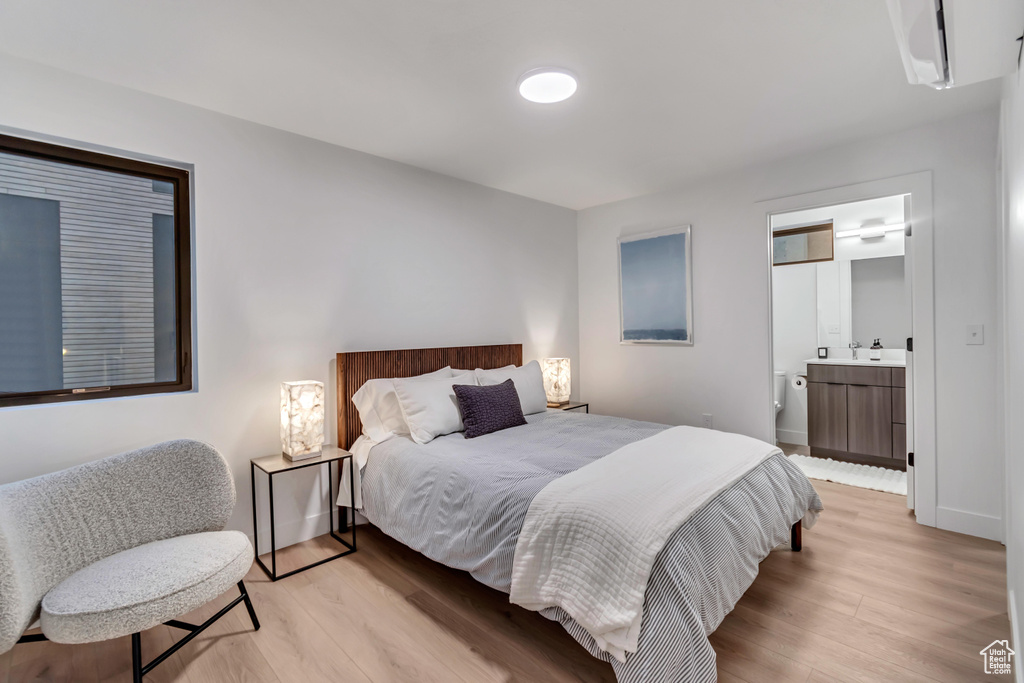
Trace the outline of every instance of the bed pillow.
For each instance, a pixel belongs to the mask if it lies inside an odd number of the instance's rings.
[[[453,375],[468,372],[478,372],[473,370],[461,370],[452,368]],[[508,365],[498,369],[503,371],[512,370],[518,367],[513,364]]]
[[[395,380],[395,392],[411,437],[416,443],[424,444],[439,436],[463,430],[464,426],[453,387],[454,384],[477,385],[475,374],[471,372],[445,379],[409,380]]]
[[[521,404],[522,412],[526,415],[543,412],[547,409],[547,400],[544,388],[542,372],[538,361],[534,360],[521,367],[510,366],[503,368],[491,370],[476,369],[476,375],[479,385],[486,386],[499,384],[509,379],[513,381]]]
[[[409,430],[402,413],[395,390],[395,378],[367,380],[351,398],[359,414],[364,434],[373,441],[381,442],[393,435],[409,434]],[[441,378],[450,378],[453,374],[450,366],[439,370],[407,379],[413,381]]]
[[[511,378],[500,384],[487,386],[479,386],[455,384],[453,388],[465,428],[465,438],[473,438],[509,428],[527,424],[521,406],[518,394]]]

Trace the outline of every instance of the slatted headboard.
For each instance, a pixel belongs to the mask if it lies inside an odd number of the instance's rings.
[[[438,370],[447,366],[459,369],[491,369],[503,367],[511,364],[522,365],[522,344],[497,345],[337,353],[337,430],[339,446],[347,450],[363,431],[357,411],[351,401],[352,396],[367,380],[394,377],[410,377]]]

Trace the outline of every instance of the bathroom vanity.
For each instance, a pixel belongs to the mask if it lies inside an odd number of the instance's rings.
[[[906,370],[904,361],[830,360],[807,360],[808,420],[808,441],[812,455],[906,470]]]

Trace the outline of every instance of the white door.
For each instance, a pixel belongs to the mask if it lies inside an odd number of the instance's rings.
[[[907,505],[909,509],[915,509],[915,491],[914,468],[911,464],[914,450],[914,388],[913,355],[911,343],[908,339],[908,346],[906,356],[906,387],[905,391],[906,399],[906,444],[907,470]],[[913,231],[911,221],[911,195],[904,195],[904,217],[906,222],[905,237],[906,242],[904,260],[905,277],[906,311],[907,320],[911,323],[909,327],[912,339],[914,334],[913,315],[912,279],[913,271],[912,250],[909,244]]]

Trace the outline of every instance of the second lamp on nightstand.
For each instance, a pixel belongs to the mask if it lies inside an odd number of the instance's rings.
[[[570,358],[544,358],[541,363],[542,367],[544,387],[549,407],[561,407],[569,403],[571,387],[571,381]]]

